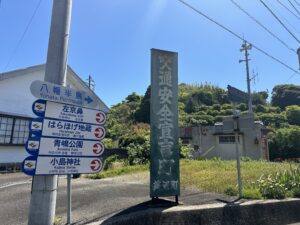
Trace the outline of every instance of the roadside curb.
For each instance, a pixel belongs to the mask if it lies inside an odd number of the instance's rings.
[[[241,201],[233,203],[219,203],[191,206],[176,206],[168,208],[154,208],[150,207],[146,209],[138,210],[134,212],[125,213],[120,212],[104,220],[88,224],[91,225],[160,225],[200,225],[251,225],[255,224],[268,225],[285,225],[293,223],[300,222],[300,199],[286,199],[284,200],[269,200]]]

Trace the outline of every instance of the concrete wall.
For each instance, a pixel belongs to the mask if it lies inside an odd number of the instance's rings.
[[[88,224],[91,225],[141,225],[210,225],[286,225],[300,222],[300,216],[299,211],[300,203],[300,199],[292,199],[288,200],[270,200],[266,201],[262,200],[245,202],[245,203],[240,202],[227,204],[219,203],[194,206],[179,206],[167,208],[151,207],[151,206],[147,209],[137,211],[129,213],[121,212],[113,216],[101,221]]]
[[[219,157],[223,159],[236,159],[236,154],[235,143],[220,143],[219,138],[221,136],[234,136],[234,124],[232,118],[225,118],[222,125],[191,127],[186,138],[190,138],[190,143],[194,149],[193,153],[194,157],[204,157],[206,158]],[[265,157],[263,149],[263,144],[261,128],[262,130],[263,126],[258,123],[254,123],[254,119],[253,116],[245,115],[240,118],[239,127],[240,127],[239,136],[239,142],[238,146],[239,150],[241,156],[245,156],[254,159],[260,159]],[[185,132],[183,128],[180,133],[182,138],[185,136]]]

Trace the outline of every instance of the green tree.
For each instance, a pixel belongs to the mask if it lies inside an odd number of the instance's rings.
[[[198,104],[197,103],[193,98],[189,98],[191,99],[188,99],[185,105],[185,112],[191,114],[189,113],[193,113],[196,112],[196,108]]]
[[[259,103],[256,107],[255,113],[256,111],[257,113],[260,112],[265,113],[267,110],[265,106],[260,104]]]
[[[285,110],[287,121],[292,125],[298,125],[299,127],[300,123],[300,107],[296,105],[286,106],[286,112]]]
[[[133,93],[127,96],[126,99],[127,102],[131,102],[140,103],[140,102],[142,98],[142,97],[134,92]]]
[[[261,104],[262,105],[266,105],[268,96],[268,92],[266,91],[262,91],[260,92],[256,92],[252,93],[252,103],[255,105]]]
[[[278,85],[273,88],[272,93],[272,97],[271,102],[273,106],[277,106],[281,108],[281,109],[285,109],[286,106],[293,105],[300,105],[300,86],[293,85],[289,84],[285,84],[283,85]]]
[[[237,109],[241,111],[247,111],[248,107],[247,104],[243,103],[241,103],[237,105]]]
[[[277,158],[286,159],[295,158],[299,158],[300,156],[300,128],[298,127],[294,127],[292,128],[286,128],[278,129],[273,136],[269,144],[270,155],[270,159],[273,160]]]
[[[150,104],[151,98],[150,100],[151,94],[151,86],[148,86],[148,87],[144,96],[141,101],[141,103],[139,107],[134,116],[136,121],[150,124]]]
[[[263,113],[258,116],[257,115],[257,119],[262,121],[265,124],[263,125],[269,126],[275,128],[280,128],[282,124],[284,124],[286,121],[285,115],[283,114],[267,113]]]

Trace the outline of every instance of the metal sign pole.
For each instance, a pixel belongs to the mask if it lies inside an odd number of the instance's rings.
[[[233,109],[233,117],[235,125],[234,124],[235,138],[235,147],[236,151],[237,165],[238,185],[239,198],[242,198],[242,182],[241,177],[240,162],[239,145],[238,147],[239,141],[239,114],[236,109],[236,105],[234,102]]]
[[[44,81],[60,85],[65,85],[66,81],[67,63],[67,58],[69,34],[71,14],[71,10],[72,0],[53,0],[53,6],[50,32],[46,65],[45,72],[45,76]],[[49,175],[51,176],[36,176],[33,181],[33,185],[29,212],[28,225],[52,225],[54,220],[56,203],[57,189],[57,176]]]
[[[67,193],[68,203],[67,218],[67,224],[71,224],[72,218],[72,196],[71,181],[71,177],[72,175],[70,174],[68,175],[67,176]]]

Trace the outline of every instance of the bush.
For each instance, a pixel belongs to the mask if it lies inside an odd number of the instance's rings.
[[[104,170],[107,170],[112,167],[113,162],[117,161],[118,160],[118,156],[116,155],[113,155],[109,156],[109,157],[105,159],[104,164]]]
[[[249,188],[245,188],[247,189],[243,189],[243,198],[246,199],[261,199],[262,197],[261,193],[260,193],[259,189],[253,188],[255,189]]]
[[[268,111],[267,110],[266,107],[260,104],[256,106],[256,111],[254,112],[258,112],[256,113],[260,112],[264,113]]]
[[[213,111],[214,110],[220,111],[221,107],[221,105],[219,104],[213,104],[212,109],[213,107]]]
[[[223,120],[223,116],[216,116],[215,118],[215,122],[222,122]]]
[[[299,158],[300,156],[300,128],[298,127],[294,127],[290,128],[286,128],[278,129],[276,132],[273,136],[269,144],[270,157],[271,161],[277,158],[287,159],[294,158]]]
[[[259,190],[263,197],[269,199],[281,199],[285,198],[286,192],[287,191],[284,186],[284,185],[279,183],[275,180],[273,178],[270,174],[268,177],[261,177],[258,181]]]
[[[296,187],[292,189],[292,196],[296,198],[300,198],[300,187]]]
[[[183,145],[181,139],[179,141],[179,148],[180,154],[180,158],[191,159],[192,157],[191,150],[190,152],[191,146],[189,145]]]
[[[251,158],[246,156],[243,156],[239,159],[243,162],[249,162],[253,160]]]
[[[231,196],[235,196],[239,193],[238,192],[237,188],[232,186],[229,186],[225,188],[224,191],[225,194]]]
[[[147,164],[145,163],[149,162],[150,156],[150,141],[146,139],[145,143],[141,144],[133,143],[129,144],[129,145],[126,149],[128,153],[128,157],[129,165],[143,164]]]
[[[258,187],[263,197],[268,198],[270,198],[281,199],[290,195],[298,195],[298,193],[300,197],[300,168],[298,167],[293,167],[291,166],[289,170],[285,170],[282,172],[278,172],[274,174],[268,175],[267,177],[263,176],[258,180]]]
[[[232,105],[230,104],[223,104],[221,107],[222,110],[227,110],[228,109],[232,110]]]
[[[261,121],[267,126],[272,126],[278,128],[281,126],[281,123],[286,122],[285,116],[283,114],[269,113],[263,113],[256,118]]]
[[[300,106],[294,105],[290,105],[292,106],[287,106],[286,109],[286,117],[288,122],[293,125],[298,125],[299,127],[300,123]]]
[[[237,105],[237,109],[241,111],[246,111],[248,108],[247,104],[243,103],[241,103]]]

